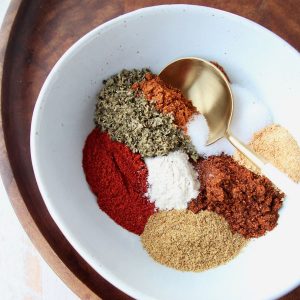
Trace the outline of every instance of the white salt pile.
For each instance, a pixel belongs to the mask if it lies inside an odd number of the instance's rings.
[[[195,115],[192,119],[188,124],[188,134],[190,137],[192,142],[195,147],[196,151],[202,156],[206,156],[215,155],[219,154],[223,152],[227,154],[230,154],[234,152],[232,148],[233,148],[231,144],[225,139],[221,139],[214,143],[208,146],[206,144],[208,137],[209,133],[209,129],[206,121],[203,115]]]
[[[231,86],[234,97],[234,111],[231,123],[231,132],[244,143],[249,143],[253,134],[263,128],[272,123],[272,116],[267,106],[263,102],[256,99],[247,89],[243,88],[236,84],[232,84]],[[223,152],[228,155],[232,155],[235,149],[227,140],[223,138],[207,147],[206,144],[209,130],[206,122],[203,116],[197,115],[188,123],[187,130],[188,134],[198,153],[203,156],[217,155]]]
[[[193,168],[189,161],[188,155],[180,151],[172,152],[166,156],[161,156],[144,159],[148,169],[148,188],[147,195],[151,202],[154,202],[156,207],[161,210],[182,209],[187,208],[187,204],[194,198],[196,198],[199,192],[200,185],[197,173]]]

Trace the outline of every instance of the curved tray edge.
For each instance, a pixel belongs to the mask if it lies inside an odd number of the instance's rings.
[[[2,106],[0,109],[0,174],[9,199],[17,217],[28,236],[43,258],[50,267],[65,284],[81,299],[101,299],[91,290],[69,270],[67,266],[63,263],[42,234],[32,217],[23,200],[17,185],[14,179],[7,152],[4,138],[4,134],[2,124]],[[22,6],[27,1],[19,0],[12,0],[10,4],[1,27],[0,36],[0,91],[1,107],[2,105],[2,86],[3,70],[7,46],[11,38],[11,33],[13,30],[15,20]]]

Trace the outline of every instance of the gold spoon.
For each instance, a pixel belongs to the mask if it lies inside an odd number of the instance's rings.
[[[188,99],[190,99],[199,112],[205,117],[209,128],[209,134],[207,146],[215,142],[223,137],[227,138],[229,142],[245,156],[267,177],[277,186],[283,191],[287,193],[294,191],[296,184],[283,173],[267,162],[259,155],[253,151],[234,136],[230,130],[230,123],[232,118],[234,103],[233,96],[229,82],[226,77],[220,69],[210,62],[203,59],[191,57],[187,57],[175,61],[166,66],[160,73],[159,76],[164,82],[182,91],[183,95]]]

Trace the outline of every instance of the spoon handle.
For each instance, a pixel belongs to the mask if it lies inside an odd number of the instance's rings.
[[[230,133],[232,132],[227,132],[226,137],[233,146],[238,150],[247,158],[260,170],[262,170],[263,167],[266,163],[265,159],[260,156],[260,155],[256,153],[249,147],[242,142],[237,138]]]
[[[235,137],[229,132],[225,135],[232,145],[238,150],[256,166],[264,176],[265,176],[270,180],[282,191],[287,195],[300,194],[300,186],[291,180],[287,175],[276,168],[270,163],[265,161],[265,159],[263,158]]]

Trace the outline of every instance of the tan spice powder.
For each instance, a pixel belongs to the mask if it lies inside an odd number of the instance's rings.
[[[242,248],[247,244],[247,240],[239,234],[233,234],[224,218],[213,212],[207,211],[202,211],[197,214],[184,210],[173,210],[156,213],[149,218],[144,231],[141,237],[142,244],[151,257],[158,262],[172,268],[184,271],[200,272],[211,268],[216,267],[229,261],[239,254]]]
[[[280,170],[285,173],[293,180],[298,183],[300,182],[300,148],[296,141],[293,137],[285,128],[281,126],[276,124],[271,125],[266,127],[260,131],[254,134],[252,139],[249,144],[252,149]],[[259,173],[258,169],[243,155],[237,151],[234,155],[234,159],[244,166],[256,173]]]

